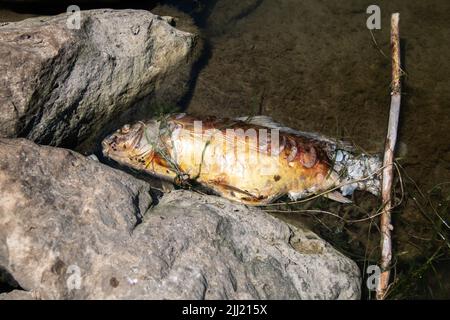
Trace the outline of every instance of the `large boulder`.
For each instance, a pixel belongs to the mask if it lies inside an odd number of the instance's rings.
[[[103,127],[126,110],[141,105],[149,108],[153,105],[174,105],[186,92],[195,54],[195,38],[193,34],[175,29],[164,18],[143,10],[122,10],[100,9],[80,12],[79,30],[71,18],[76,17],[65,14],[49,17],[38,17],[16,22],[0,24],[0,137],[26,137],[42,144],[73,146],[89,137],[95,138]]]
[[[251,208],[220,198],[182,190],[170,192],[152,206],[150,185],[127,174],[68,150],[38,145],[24,139],[0,139],[0,259],[0,270],[15,290],[1,294],[0,298],[83,299],[285,299],[354,299],[360,297],[360,273],[355,263],[334,249],[330,245],[308,230],[291,226],[256,208]]]

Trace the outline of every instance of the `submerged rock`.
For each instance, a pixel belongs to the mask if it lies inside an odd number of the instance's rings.
[[[151,207],[150,185],[129,175],[68,150],[38,145],[24,139],[0,139],[0,252],[0,269],[12,277],[17,289],[24,289],[27,293],[22,294],[17,290],[0,295],[0,299],[29,297],[47,299],[304,299],[354,299],[360,297],[360,273],[355,263],[338,252],[312,232],[288,225],[258,209],[235,204],[225,199],[181,190],[167,193],[156,206]]]
[[[0,137],[25,137],[40,143],[55,145],[73,145],[89,137],[95,137],[99,130],[113,118],[139,104],[147,106],[162,104],[169,105],[175,104],[185,92],[194,58],[195,38],[193,34],[175,29],[164,19],[145,10],[119,10],[101,9],[80,12],[79,29],[69,29],[75,26],[66,14],[50,17],[39,17],[0,25]]]

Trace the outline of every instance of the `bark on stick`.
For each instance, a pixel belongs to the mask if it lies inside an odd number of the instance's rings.
[[[400,110],[401,94],[401,84],[400,80],[401,76],[400,46],[399,29],[399,13],[394,13],[391,17],[391,43],[392,65],[392,84],[391,101],[387,136],[384,155],[382,185],[382,199],[384,207],[381,217],[381,266],[382,272],[378,283],[377,292],[377,299],[383,299],[386,295],[389,286],[390,272],[392,256],[392,249],[391,232],[393,229],[391,222],[392,196],[393,172],[394,153],[397,136],[398,122]]]

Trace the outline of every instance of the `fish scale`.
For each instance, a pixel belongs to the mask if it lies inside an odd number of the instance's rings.
[[[246,117],[234,119],[223,119],[212,117],[196,117],[185,114],[176,114],[157,120],[152,120],[124,126],[109,136],[102,142],[104,155],[122,164],[174,182],[194,180],[223,197],[250,205],[260,205],[267,204],[286,194],[295,200],[334,188],[341,190],[345,195],[349,195],[356,189],[367,190],[374,194],[379,195],[379,177],[378,173],[381,163],[378,156],[372,156],[355,152],[349,145],[314,133],[306,133],[281,126],[268,117]],[[341,202],[350,202],[343,195],[335,192],[327,196]]]

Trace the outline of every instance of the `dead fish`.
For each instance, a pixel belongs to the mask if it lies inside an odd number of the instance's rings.
[[[251,205],[262,205],[270,203],[287,194],[293,201],[332,189],[337,191],[324,194],[334,200],[341,202],[352,202],[344,196],[351,195],[355,189],[368,191],[376,195],[380,194],[380,176],[381,160],[379,156],[373,156],[356,152],[351,145],[313,133],[302,132],[280,125],[267,116],[244,117],[233,119],[222,119],[214,117],[199,118],[185,114],[177,114],[124,126],[103,140],[102,145],[104,156],[124,165],[176,183],[195,181],[212,190],[219,195],[232,200]]]

